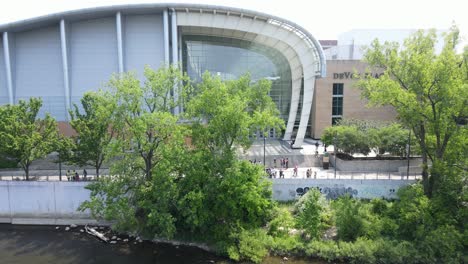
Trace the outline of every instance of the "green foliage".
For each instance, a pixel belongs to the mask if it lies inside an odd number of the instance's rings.
[[[83,109],[83,113],[81,113],[78,106],[74,104],[74,110],[69,112],[71,117],[70,125],[78,133],[74,138],[75,145],[72,148],[72,153],[67,159],[80,166],[91,165],[95,167],[96,171],[96,176],[99,177],[99,171],[104,161],[107,159],[109,146],[114,136],[114,130],[111,128],[113,115],[116,107],[115,97],[106,92],[100,91],[86,93],[81,100],[81,104]]]
[[[367,98],[371,105],[392,105],[397,112],[399,121],[406,127],[410,128],[417,139],[423,159],[423,181],[425,194],[430,197],[444,184],[436,184],[442,175],[435,170],[428,174],[429,158],[433,164],[443,163],[447,161],[452,164],[460,161],[454,156],[446,155],[449,146],[456,152],[463,152],[466,146],[456,141],[460,133],[466,133],[466,127],[457,126],[457,121],[467,117],[468,87],[468,51],[466,47],[464,54],[457,53],[457,46],[460,41],[459,30],[454,26],[445,36],[444,47],[440,53],[436,54],[435,47],[438,40],[434,29],[427,32],[419,31],[406,40],[402,48],[396,43],[381,43],[376,39],[365,54],[365,59],[372,69],[385,72],[380,78],[369,78],[363,79],[357,84],[362,90],[363,96]]]
[[[335,202],[336,210],[335,208],[336,220],[336,225],[338,233],[338,237],[343,240],[348,241],[353,241],[360,236],[364,234],[364,222],[359,212],[360,206],[360,202],[348,196],[344,196],[339,199]]]
[[[45,157],[48,154],[53,151],[58,141],[58,130],[56,121],[49,114],[45,114],[45,118],[38,118],[39,111],[42,105],[42,100],[37,98],[32,97],[27,101],[20,100],[18,104],[14,105],[5,105],[0,107],[0,152],[2,156],[6,156],[19,163],[24,172],[28,181],[29,179],[29,167],[34,160]]]
[[[268,253],[267,246],[272,242],[268,241],[271,239],[267,234],[265,230],[259,228],[251,230],[244,230],[234,235],[235,239],[239,244],[230,246],[227,251],[230,258],[238,261],[241,260],[247,260],[251,261],[255,263],[260,263],[263,259]]]
[[[387,152],[393,155],[404,156],[406,152],[406,145],[408,142],[408,132],[399,125],[392,123],[388,124],[374,121],[356,120],[343,120],[339,125],[326,128],[322,136],[322,141],[326,144],[331,145],[336,144],[338,150],[343,153],[350,155],[354,153],[361,153],[365,155],[369,154],[371,150],[380,155],[384,154]]]
[[[274,237],[282,237],[280,238],[288,237],[289,233],[289,231],[293,229],[295,225],[295,221],[293,216],[290,211],[286,208],[278,207],[276,207],[272,215],[272,219],[268,224],[268,233]]]
[[[203,74],[203,80],[197,87],[195,96],[190,99],[187,105],[186,110],[187,117],[196,121],[193,127],[194,144],[200,148],[208,148],[211,152],[229,156],[232,151],[233,144],[246,148],[250,147],[251,141],[250,135],[255,131],[259,130],[264,132],[271,128],[281,129],[284,125],[284,121],[279,117],[279,111],[269,95],[268,94],[271,87],[271,82],[265,80],[261,80],[255,83],[252,82],[249,75],[244,76],[237,80],[227,81],[223,81],[218,77],[213,77],[208,73]]]
[[[18,162],[15,160],[8,157],[6,157],[0,154],[0,168],[17,168],[18,166]]]
[[[319,238],[326,225],[323,221],[322,216],[328,208],[327,202],[320,192],[320,191],[314,188],[310,190],[304,195],[303,195],[295,205],[297,214],[297,224],[299,228],[303,229],[310,237],[315,239]]]
[[[420,251],[425,253],[423,259],[425,263],[462,263],[462,252],[463,248],[462,243],[462,234],[452,226],[441,226],[436,229],[429,232],[425,237],[420,246]]]
[[[431,224],[430,207],[430,201],[424,194],[422,186],[419,184],[415,184],[399,189],[398,194],[400,201],[395,204],[393,213],[397,220],[399,237],[410,240],[414,240],[422,237],[426,230]]]
[[[322,135],[322,140],[325,144],[330,145],[336,145],[337,151],[351,155],[354,153],[361,153],[367,156],[370,152],[370,143],[366,134],[361,130],[354,126],[333,126],[325,129]]]
[[[114,98],[113,104],[117,105],[113,118],[112,129],[116,135],[115,148],[119,149],[117,155],[124,155],[133,157],[135,159],[142,159],[143,163],[139,166],[145,173],[146,178],[149,180],[156,165],[163,160],[164,147],[180,148],[176,145],[183,143],[183,130],[181,126],[177,125],[178,118],[171,113],[172,109],[178,107],[182,99],[177,100],[173,97],[171,92],[177,83],[181,86],[181,90],[185,90],[188,85],[181,85],[188,82],[188,77],[182,73],[178,68],[174,66],[169,67],[162,67],[155,71],[145,66],[145,74],[146,79],[145,85],[141,86],[140,82],[133,73],[127,73],[113,76],[109,83],[111,90],[109,96]],[[126,151],[124,153],[120,152],[122,148]]]

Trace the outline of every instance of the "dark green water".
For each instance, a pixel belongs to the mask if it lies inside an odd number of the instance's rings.
[[[82,264],[132,264],[167,263],[174,264],[183,263],[192,264],[215,263],[233,263],[225,259],[200,249],[192,247],[178,246],[178,247],[166,244],[157,244],[146,242],[137,244],[120,242],[114,245],[104,243],[89,235],[81,233],[77,230],[65,232],[62,227],[60,232],[51,226],[18,226],[4,224],[0,226],[0,264]],[[264,264],[272,264],[289,263],[293,264],[322,263],[316,262],[290,259],[286,261],[278,257],[270,257],[264,260]]]

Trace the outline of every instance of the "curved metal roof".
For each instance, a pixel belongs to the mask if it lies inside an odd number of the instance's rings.
[[[0,25],[0,31],[5,32],[12,32],[26,30],[58,23],[61,19],[74,20],[90,19],[115,14],[115,12],[121,12],[124,14],[143,14],[152,13],[166,9],[189,10],[196,10],[200,12],[212,12],[210,13],[222,12],[234,15],[250,16],[256,19],[262,19],[278,25],[293,32],[306,42],[310,46],[315,48],[320,59],[321,71],[322,78],[325,76],[326,59],[320,44],[307,30],[291,21],[275,16],[255,11],[238,8],[213,5],[192,4],[170,3],[156,3],[152,4],[139,4],[119,5],[88,8],[61,12],[15,22],[8,23]]]

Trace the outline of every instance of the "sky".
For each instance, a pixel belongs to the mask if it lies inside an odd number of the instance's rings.
[[[164,2],[169,3],[188,3],[209,4],[242,8],[258,11],[287,19],[298,24],[307,30],[317,39],[337,39],[339,34],[354,29],[422,29],[435,28],[443,30],[449,28],[454,22],[460,29],[465,44],[468,39],[468,13],[463,0],[389,0],[385,1],[373,0],[245,0],[185,0],[181,1],[175,0],[162,1],[154,0],[150,1],[144,0],[0,0],[0,24],[12,22],[58,12],[100,6],[107,6],[123,4],[150,3]]]

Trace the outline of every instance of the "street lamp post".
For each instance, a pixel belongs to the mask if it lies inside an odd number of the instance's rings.
[[[336,134],[335,134],[333,139],[334,149],[334,177],[336,180],[336,173],[337,157],[337,153],[336,138]]]

